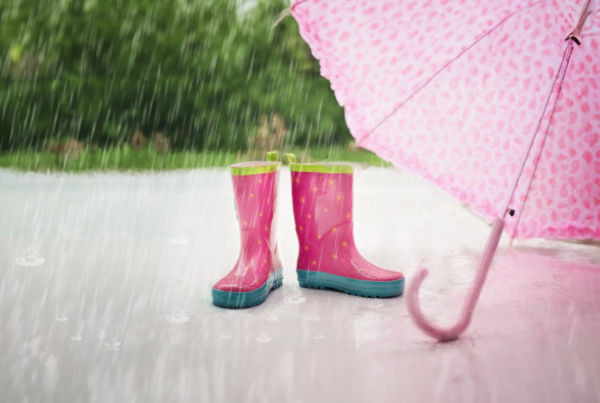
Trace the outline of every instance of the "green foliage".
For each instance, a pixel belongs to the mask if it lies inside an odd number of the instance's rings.
[[[0,167],[24,171],[51,172],[76,172],[106,170],[125,171],[145,171],[224,167],[238,162],[242,162],[256,158],[249,155],[240,155],[236,153],[224,151],[179,151],[163,154],[158,153],[149,147],[144,148],[138,152],[134,151],[128,144],[121,147],[113,147],[105,149],[87,149],[80,154],[76,160],[66,155],[56,155],[50,152],[33,152],[29,150],[21,150],[0,154]],[[362,149],[350,150],[344,147],[333,146],[313,149],[298,148],[290,150],[297,155],[299,162],[331,162],[340,161],[357,163],[367,166],[387,167],[391,165],[381,160],[375,155]]]
[[[320,76],[318,64],[299,35],[297,25],[291,16],[272,29],[274,18],[289,4],[282,0],[260,0],[251,9],[243,9],[236,0],[4,0],[0,4],[0,150],[27,148],[41,150],[53,139],[73,137],[90,145],[110,147],[125,143],[135,130],[141,130],[148,136],[157,132],[164,132],[176,150],[245,150],[258,125],[260,115],[276,112],[283,116],[289,130],[288,143],[299,146],[347,143],[350,137],[344,121],[343,110],[337,103],[327,81]]]

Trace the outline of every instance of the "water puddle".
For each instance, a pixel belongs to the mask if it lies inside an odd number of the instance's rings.
[[[28,247],[26,257],[21,257],[16,259],[16,264],[20,266],[27,267],[33,267],[42,265],[45,261],[45,259],[39,256],[39,251],[32,247]]]
[[[287,296],[283,299],[286,304],[301,304],[305,302],[306,302],[306,297],[301,294],[295,294]]]
[[[184,245],[189,243],[189,239],[184,233],[180,231],[176,236],[170,239],[170,243],[176,245]]]
[[[256,341],[259,342],[264,343],[269,342],[271,341],[271,337],[265,332],[263,332],[260,336],[256,338]]]

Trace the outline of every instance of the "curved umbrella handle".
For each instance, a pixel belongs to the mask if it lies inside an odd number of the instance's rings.
[[[503,218],[498,217],[494,222],[493,226],[482,256],[479,263],[475,279],[472,287],[468,293],[463,304],[461,316],[458,322],[450,328],[446,329],[441,328],[433,324],[426,319],[420,307],[418,295],[421,284],[428,274],[427,269],[420,267],[416,275],[413,279],[407,290],[407,300],[408,308],[415,324],[424,331],[428,335],[441,341],[449,341],[458,338],[468,326],[471,320],[472,314],[477,302],[503,231],[505,223]]]

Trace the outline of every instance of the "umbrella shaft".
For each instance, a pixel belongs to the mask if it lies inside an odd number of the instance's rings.
[[[500,218],[496,218],[489,236],[478,266],[476,276],[472,287],[467,297],[464,302],[463,309],[463,315],[470,317],[476,305],[488,272],[494,257],[501,238],[505,223],[504,219]]]
[[[499,217],[504,218],[509,212],[509,206],[511,202],[526,164],[529,159],[534,142],[538,134],[543,118],[546,113],[549,102],[556,86],[556,84],[560,77],[560,83],[558,87],[558,93],[560,91],[570,59],[573,49],[573,43],[569,42],[565,51],[559,68],[556,73],[552,82],[550,85],[534,130],[533,131],[524,153],[518,170],[511,185],[510,190],[505,199],[499,214]],[[531,176],[530,184],[533,179],[534,171]],[[555,95],[557,99],[559,94]],[[550,122],[547,127],[550,128]],[[553,111],[556,105],[554,104]],[[519,211],[519,216],[521,212]]]

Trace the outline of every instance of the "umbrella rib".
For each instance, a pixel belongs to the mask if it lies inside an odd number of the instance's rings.
[[[486,37],[511,18],[523,11],[546,2],[548,0],[543,0],[541,1],[530,5],[520,9],[507,16],[496,25],[477,39],[470,45],[457,54],[456,56],[448,61],[418,88],[403,101],[379,123],[357,142],[358,146],[379,128],[384,123],[425,87],[438,75],[447,67]],[[296,6],[308,0],[301,0],[291,8],[293,9]]]
[[[515,180],[510,198],[506,202],[506,208],[507,210],[518,183],[523,169],[526,162],[529,158],[529,154],[536,137],[548,104],[553,89],[556,85],[556,82],[560,74],[560,79],[557,94],[550,114],[548,126],[544,134],[541,147],[535,163],[534,169],[528,182],[523,201],[513,229],[511,238],[515,237],[529,193],[539,162],[539,156],[541,156],[552,122],[553,117],[559,98],[562,87],[574,48],[573,42],[577,43],[577,45],[581,45],[581,31],[586,19],[592,12],[589,8],[591,2],[588,0],[584,4],[578,22],[572,32],[567,36],[566,41],[571,40],[566,48],[558,71],[549,94],[548,94],[532,139],[525,155],[524,155],[519,175]]]
[[[560,94],[573,51],[573,41],[570,41],[565,51],[557,76],[560,74],[560,77],[557,94],[550,114],[548,126],[544,134],[541,147],[532,173],[528,183],[523,202],[520,209],[518,210],[518,214],[511,238],[514,238],[525,206],[534,177],[536,171],[539,164],[539,160],[545,145],[546,139],[552,124],[552,120],[558,103]],[[522,163],[521,172],[524,167],[525,163],[529,158],[529,154],[540,126],[548,104],[550,99],[548,96],[537,125],[535,133],[528,150],[524,157],[524,161]],[[516,186],[521,175],[520,174],[514,187],[513,188],[513,194],[516,189]],[[556,78],[555,80],[552,88],[556,87]]]
[[[535,128],[532,133],[531,137],[521,159],[518,173],[514,178],[510,187],[509,188],[510,190],[505,199],[500,210],[501,217],[504,217],[508,211],[509,206],[517,187],[526,163],[529,159],[529,155],[536,138],[548,105],[562,69],[567,53],[570,48],[572,49],[572,43],[570,43],[564,53],[558,70],[555,75],[544,99],[543,106],[538,119]],[[569,58],[570,60],[570,53]]]

